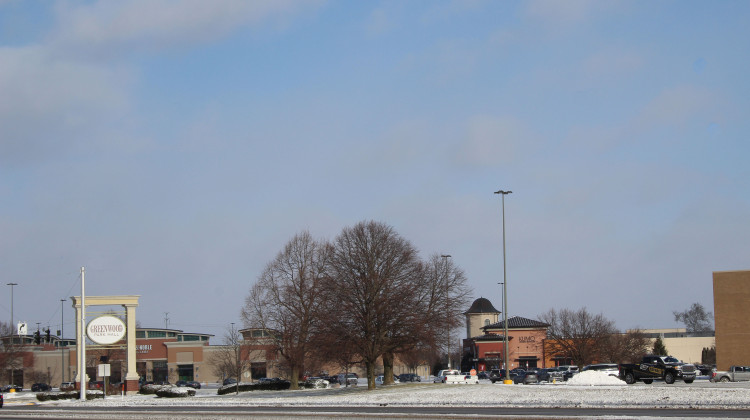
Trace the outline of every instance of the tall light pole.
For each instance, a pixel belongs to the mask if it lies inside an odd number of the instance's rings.
[[[61,382],[65,382],[65,374],[64,351],[63,343],[64,337],[64,302],[66,302],[66,299],[60,299],[61,303],[61,331],[60,335],[59,344],[61,351]]]
[[[7,285],[11,286],[11,337],[16,328],[14,324],[13,302],[14,290],[14,286],[18,285],[17,283],[11,282],[12,283],[7,283]]]
[[[443,270],[445,274],[445,288],[446,298],[448,298],[448,279],[447,274],[448,262],[448,258],[451,258],[451,255],[447,254],[440,255],[443,260]],[[451,341],[451,333],[449,329],[448,334],[448,369],[452,369],[451,362],[450,347],[452,346]]]
[[[504,201],[505,195],[513,193],[509,191],[498,190],[493,194],[500,194],[502,198],[502,227],[503,249],[503,305],[504,309],[503,313],[504,323],[504,361],[506,377],[504,383],[507,384],[511,383],[509,374],[508,351],[508,327],[507,312],[508,308],[507,301],[507,286],[506,263],[505,223],[504,208]]]

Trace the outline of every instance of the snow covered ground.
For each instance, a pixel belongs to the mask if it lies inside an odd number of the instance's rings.
[[[492,384],[488,381],[477,384],[451,385],[427,383],[409,383],[380,387],[374,391],[367,391],[365,381],[358,387],[292,391],[258,391],[218,396],[215,388],[201,388],[195,397],[179,398],[158,398],[152,395],[138,395],[83,402],[77,400],[46,402],[40,404],[64,405],[68,406],[80,404],[117,407],[141,405],[214,406],[377,406],[381,405],[410,406],[458,406],[527,407],[638,408],[694,408],[733,409],[750,407],[750,383],[711,383],[704,379],[690,384],[679,382],[672,385],[661,383],[628,385],[616,378],[604,375],[600,372],[589,371],[581,373],[565,383],[530,385],[516,385]],[[16,395],[6,394],[6,403],[11,405],[15,402],[35,400],[32,393],[23,392]]]

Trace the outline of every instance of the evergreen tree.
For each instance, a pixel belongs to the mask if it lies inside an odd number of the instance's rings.
[[[667,349],[666,348],[661,337],[659,337],[655,340],[653,348],[653,354],[656,355],[668,355]]]

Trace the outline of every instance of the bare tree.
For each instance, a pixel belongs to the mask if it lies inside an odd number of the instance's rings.
[[[310,234],[306,231],[294,236],[267,266],[252,288],[242,311],[242,316],[246,326],[274,331],[274,344],[290,374],[291,389],[299,389],[298,381],[301,373],[305,371],[305,362],[311,352],[311,342],[319,329],[322,298],[323,283],[326,278],[326,268],[330,254],[328,245],[314,240]]]
[[[649,341],[641,330],[630,330],[624,333],[615,333],[610,335],[608,339],[602,342],[598,359],[599,362],[620,363],[635,363],[639,361],[644,354],[648,353]]]
[[[451,339],[451,332],[463,324],[463,313],[468,303],[472,290],[467,285],[467,280],[463,270],[454,264],[452,259],[434,253],[426,262],[422,282],[418,290],[420,294],[418,311],[422,315],[421,326],[417,331],[417,337],[422,346],[433,348],[440,353],[451,353],[454,349],[454,343]]]
[[[237,395],[239,392],[239,384],[244,373],[250,371],[251,361],[251,351],[250,346],[246,344],[240,332],[233,327],[228,328],[224,338],[224,345],[212,353],[208,362],[215,373],[229,374],[235,378],[237,382],[235,385]]]
[[[23,370],[25,352],[25,347],[19,336],[13,336],[16,332],[14,327],[8,322],[0,321],[0,336],[4,337],[0,343],[0,372],[8,372],[9,379],[8,383],[14,382],[19,370]]]
[[[606,318],[602,314],[594,315],[588,312],[585,307],[576,311],[565,309],[558,311],[551,309],[538,317],[541,321],[549,324],[547,331],[547,340],[545,340],[545,350],[548,354],[569,357],[580,367],[591,363],[596,360],[609,337],[616,332],[613,321]]]
[[[348,341],[363,360],[367,371],[368,389],[375,389],[375,370],[378,358],[386,353],[392,353],[402,346],[404,338],[415,333],[421,316],[418,312],[420,279],[422,275],[420,261],[412,244],[397,234],[391,226],[371,221],[361,222],[350,228],[344,228],[334,241],[330,270],[330,279],[326,285],[326,301],[339,309],[340,315],[326,317],[327,336],[337,340]]]
[[[702,304],[696,302],[692,304],[690,308],[682,312],[672,311],[676,321],[684,323],[686,327],[687,332],[694,332],[713,331],[713,313],[706,311]]]

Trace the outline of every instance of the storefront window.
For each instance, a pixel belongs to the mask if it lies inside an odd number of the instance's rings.
[[[153,361],[152,375],[154,383],[164,382],[168,381],[168,369],[166,361]]]
[[[185,365],[178,365],[178,372],[179,380],[188,381],[192,381],[194,380],[194,376],[193,372],[194,372],[192,364],[187,364]]]

